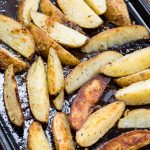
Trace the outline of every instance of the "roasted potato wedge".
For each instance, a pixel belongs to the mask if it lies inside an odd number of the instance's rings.
[[[40,28],[44,31],[53,39],[59,43],[66,46],[75,48],[80,47],[83,45],[84,45],[88,38],[84,35],[75,30],[64,25],[52,19],[48,16],[38,12],[31,12],[31,16],[34,23]]]
[[[63,113],[59,112],[57,112],[54,116],[52,124],[52,133],[53,135],[56,148],[56,150],[75,150],[74,142],[73,141],[70,128],[69,123],[67,116]]]
[[[0,34],[0,40],[1,40],[5,43],[11,47],[16,51],[28,59],[31,59],[35,51],[35,46],[33,38],[31,34],[27,28],[26,28],[16,21],[6,16],[2,15],[0,15],[0,29],[1,27]]]
[[[114,80],[115,84],[116,83],[121,87],[125,87],[137,82],[142,81],[149,79],[150,79],[150,69],[146,69],[146,70],[140,72],[127,76],[115,79]]]
[[[134,109],[136,110],[128,111],[128,109],[125,113],[125,114],[124,118],[120,119],[118,124],[118,128],[150,128],[150,110],[148,109]]]
[[[96,14],[101,15],[105,13],[107,8],[106,4],[106,0],[85,0],[86,3],[94,10]]]
[[[46,78],[46,74],[44,64],[40,56],[32,65],[29,70],[27,76],[27,87],[29,99],[30,108],[34,116],[37,120],[41,122],[46,123],[48,122],[50,107],[49,95],[48,90],[47,82]]]
[[[57,95],[64,87],[64,80],[63,71],[60,61],[56,52],[55,49],[51,48],[50,48],[49,52],[48,61],[48,67],[47,71],[48,77],[48,85],[49,93],[52,95]]]
[[[149,37],[149,33],[147,29],[143,26],[139,25],[133,25],[131,26],[117,27],[100,33],[91,38],[88,42],[82,49],[83,52],[90,53],[90,52],[107,50],[107,49],[112,47],[116,45],[121,45],[130,42],[135,41],[141,39],[148,39]]]
[[[106,13],[103,15],[105,16],[107,20],[111,21],[113,23],[118,26],[127,26],[131,25],[131,22],[128,10],[126,5],[124,1],[125,0],[106,0],[107,8]]]
[[[73,21],[79,25],[80,26],[84,28],[95,28],[99,26],[103,23],[102,19],[89,7],[83,0],[57,0],[59,6],[69,19]]]
[[[142,49],[134,52],[123,57],[113,62],[106,65],[101,68],[100,67],[100,72],[108,76],[115,77],[120,77],[130,75],[144,70],[145,69],[149,68],[150,66],[150,61],[149,57],[150,53],[150,47],[148,47],[143,49]],[[135,64],[136,61],[136,66]]]
[[[64,90],[65,89],[61,90],[57,97],[53,100],[53,103],[56,109],[58,110],[62,110],[64,102]]]
[[[110,129],[114,126],[117,121],[121,116],[124,111],[125,107],[125,104],[122,102],[114,102],[102,108],[101,108],[89,116],[89,117],[82,127],[81,129],[76,132],[76,140],[79,145],[83,147],[87,147],[90,146],[95,143],[106,134],[109,130]]]
[[[81,87],[84,84],[95,75],[98,74],[100,68],[108,63],[109,63],[118,59],[122,57],[122,54],[119,53],[114,51],[108,51],[97,55],[96,57],[89,59],[91,60],[85,61],[76,66],[72,71],[67,77],[65,80],[65,88],[68,94],[69,94]]]
[[[21,0],[18,7],[18,20],[26,26],[28,26],[31,21],[31,19],[30,12],[33,11],[37,11],[39,6],[40,0]]]
[[[17,85],[15,78],[15,74],[14,72],[13,65],[9,65],[7,70],[5,72],[4,89],[4,100],[6,108],[10,121],[17,126],[21,127],[22,125],[23,127],[24,120],[22,111],[20,102],[18,94],[18,90]]]
[[[28,133],[28,150],[52,150],[52,148],[47,139],[40,123],[36,122],[34,122],[30,125]]]
[[[23,61],[17,57],[16,57],[10,53],[7,49],[1,48],[0,49],[0,70],[6,70],[10,64],[12,64],[14,68],[14,72],[19,72],[24,70],[28,67],[28,63],[27,63]]]
[[[141,105],[150,104],[150,79],[148,80],[142,81],[132,84],[129,86],[124,88],[117,91],[115,95],[115,98],[120,101],[124,101],[126,104],[127,105]]]
[[[141,148],[145,146],[150,144],[150,131],[148,130],[132,130],[134,131],[127,132],[107,142],[103,144],[103,145],[96,149],[97,150],[119,150],[117,149],[126,150],[136,150]]]
[[[78,130],[82,127],[85,122],[90,114],[93,112],[92,107],[94,107],[97,102],[98,102],[104,91],[106,87],[110,80],[111,79],[103,76],[98,75],[100,76],[97,76],[88,81],[79,91],[72,104],[70,113],[69,118],[71,125],[73,129]]]
[[[48,56],[49,50],[51,47],[55,49],[57,52],[57,54],[62,64],[73,66],[79,64],[80,62],[79,60],[66,50],[60,45],[51,38],[43,31],[39,28],[35,26],[35,25],[31,23],[29,29],[30,27],[30,32],[31,32],[34,38],[37,49],[37,53],[38,53],[47,58]]]

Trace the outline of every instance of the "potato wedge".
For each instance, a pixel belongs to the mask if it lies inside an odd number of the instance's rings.
[[[94,10],[96,14],[101,15],[105,13],[107,8],[106,4],[106,0],[85,0],[86,3]]]
[[[134,52],[123,57],[113,62],[106,65],[101,68],[100,67],[100,72],[108,76],[115,77],[120,77],[130,75],[144,70],[145,69],[149,68],[150,66],[150,61],[149,57],[150,53],[150,47],[148,47],[143,49],[142,49]],[[136,66],[135,64],[136,61]]]
[[[52,133],[53,135],[56,148],[56,150],[75,150],[74,142],[73,141],[70,128],[69,123],[69,122],[66,115],[65,114],[61,112],[57,112],[54,116],[52,124]]]
[[[37,120],[41,122],[46,123],[48,122],[50,107],[49,95],[48,90],[47,82],[46,78],[46,74],[44,65],[43,61],[40,56],[32,65],[29,70],[27,76],[27,88],[28,92],[29,100],[30,107],[33,114],[36,119]]]
[[[111,21],[113,23],[118,26],[127,26],[131,25],[131,21],[127,7],[124,1],[125,0],[106,0],[107,8],[107,10],[105,14],[103,15],[105,16],[107,20]]]
[[[40,123],[36,122],[34,122],[30,125],[28,133],[28,150],[52,150],[52,148],[47,139]]]
[[[20,102],[18,94],[18,90],[17,85],[15,78],[15,74],[14,72],[13,65],[9,65],[7,70],[5,72],[4,89],[4,101],[8,115],[11,122],[17,126],[21,127],[22,125],[23,127],[24,120],[22,111]]]
[[[0,47],[0,70],[6,70],[10,64],[13,64],[14,68],[14,72],[19,72],[25,70],[27,67],[28,69],[28,63],[27,63],[23,61],[17,57],[16,57],[13,55],[6,49]]]
[[[73,66],[79,64],[80,62],[79,60],[66,50],[60,45],[51,38],[43,31],[39,28],[34,25],[35,24],[30,24],[30,31],[32,34],[34,38],[37,49],[37,53],[38,53],[47,58],[48,56],[49,51],[50,47],[54,48],[57,52],[57,54],[62,64]]]
[[[95,75],[98,74],[100,68],[108,63],[109,63],[118,59],[122,57],[122,54],[119,53],[114,51],[108,51],[97,55],[96,57],[89,59],[91,60],[85,61],[76,66],[72,71],[67,77],[65,80],[65,88],[68,94],[69,94],[81,87],[84,84]]]
[[[143,26],[139,25],[133,25],[131,26],[117,27],[100,33],[91,38],[88,42],[82,49],[83,52],[90,53],[90,52],[107,50],[107,49],[112,47],[116,45],[121,45],[130,42],[135,41],[141,39],[148,39],[149,37],[149,33],[147,29]]]
[[[64,81],[63,70],[59,59],[55,50],[56,49],[50,48],[49,52],[48,61],[48,67],[47,72],[48,76],[47,74],[48,78],[48,85],[49,93],[52,95],[57,95],[64,87]]]
[[[83,45],[84,45],[88,38],[84,35],[58,22],[52,19],[48,16],[38,12],[31,12],[31,16],[34,23],[45,32],[53,39],[57,42],[61,44],[66,46],[75,48],[80,47]]]
[[[122,102],[114,102],[102,108],[101,108],[89,116],[89,117],[82,127],[81,129],[76,132],[76,140],[79,145],[83,147],[87,147],[92,145],[95,143],[106,134],[109,130],[110,129],[114,126],[117,121],[121,116],[124,111],[125,107],[125,104]]]
[[[53,100],[53,103],[56,109],[58,110],[62,110],[64,102],[64,90],[65,89],[61,90],[57,97]]]
[[[31,19],[30,12],[33,11],[37,11],[39,6],[40,0],[21,0],[18,7],[18,19],[20,22],[26,26],[28,26],[31,21]]]
[[[150,144],[150,131],[148,130],[132,130],[134,131],[127,132],[107,142],[103,144],[103,145],[96,149],[97,150],[115,150],[119,149],[124,150],[136,150],[141,148],[145,146]]]
[[[99,100],[103,93],[107,85],[110,81],[110,78],[109,78],[102,76],[98,75],[90,80],[80,89],[71,106],[71,109],[69,117],[70,122],[73,129],[78,130],[82,127],[85,122],[90,114],[93,112],[93,109],[92,109]]]
[[[127,105],[141,105],[150,104],[150,79],[148,80],[142,81],[132,84],[129,86],[124,88],[117,91],[115,95],[115,98],[120,101],[124,101],[126,104]]]
[[[118,128],[150,128],[150,110],[148,109],[134,109],[136,110],[128,111],[128,109],[125,113],[125,114],[124,118],[120,119],[118,123]]]
[[[116,83],[121,87],[125,87],[137,82],[142,81],[149,79],[150,79],[150,69],[146,69],[146,70],[139,72],[138,73],[123,77],[115,79],[114,80],[115,84]]]
[[[89,7],[83,0],[57,0],[59,6],[69,19],[73,21],[79,25],[80,26],[84,28],[95,28],[99,26],[103,23],[102,19]]]
[[[27,28],[26,28],[16,21],[6,16],[2,15],[0,15],[0,29],[1,27],[0,34],[0,40],[1,40],[5,43],[11,47],[16,51],[28,59],[31,59],[35,51],[35,46],[33,38],[31,34]]]

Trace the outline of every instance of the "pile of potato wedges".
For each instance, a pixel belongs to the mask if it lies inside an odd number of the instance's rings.
[[[150,144],[150,109],[145,109],[141,106],[150,104],[150,47],[143,48],[129,54],[124,55],[117,51],[112,49],[116,46],[134,42],[138,40],[145,40],[150,38],[150,34],[144,26],[134,24],[131,19],[126,5],[123,0],[57,0],[58,9],[50,0],[20,0],[18,8],[17,18],[16,20],[4,15],[0,14],[0,40],[13,49],[16,54],[15,56],[8,48],[0,47],[0,70],[5,71],[4,76],[4,101],[7,113],[10,120],[16,127],[22,127],[25,121],[18,91],[18,87],[15,76],[23,72],[27,72],[26,78],[28,99],[31,112],[35,119],[31,124],[28,131],[28,135],[27,146],[29,150],[50,150],[55,146],[56,150],[76,150],[75,142],[82,147],[90,149],[92,145],[96,143],[105,136],[108,131],[115,126],[119,129],[132,129],[132,131],[127,132],[104,143],[97,147],[97,150],[136,150],[141,148]],[[94,108],[98,106],[105,91],[109,86],[111,81],[120,88],[114,94],[115,102],[102,106],[97,109]],[[53,117],[51,129],[54,142],[54,146],[49,143],[41,124],[48,124],[51,107],[55,107],[57,111]],[[91,37],[85,31],[98,28],[102,26],[105,20],[113,23],[115,27],[101,32]],[[72,102],[69,115],[65,114],[63,110],[65,95],[69,95],[73,93],[77,93]],[[81,60],[72,54],[73,49],[83,54],[96,52],[95,56],[87,60]],[[73,69],[65,78],[63,70],[63,66],[69,66]],[[128,105],[135,107],[132,110],[128,109]],[[71,135],[75,131],[75,139]]]

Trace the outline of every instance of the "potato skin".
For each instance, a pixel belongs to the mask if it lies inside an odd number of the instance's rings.
[[[63,113],[61,112],[57,112],[54,116],[52,124],[52,131],[53,135],[56,148],[56,150],[75,150],[74,143],[72,137],[70,128],[69,123],[67,116]]]
[[[101,76],[100,75],[93,78],[86,83],[79,91],[76,97],[73,102],[71,107],[71,111],[69,117],[70,122],[73,129],[78,130],[79,130],[87,119],[89,115],[93,112],[92,107],[98,102],[104,91],[106,87],[110,80],[111,79],[103,76]]]
[[[131,25],[131,21],[129,15],[127,7],[124,1],[122,0],[106,0],[107,8],[106,13],[104,15],[107,19],[115,24],[115,25],[120,26],[126,26]]]
[[[103,145],[96,149],[97,150],[136,150],[141,148],[149,144],[150,144],[150,131],[148,130],[134,130],[129,132],[128,132],[121,135],[107,142]]]

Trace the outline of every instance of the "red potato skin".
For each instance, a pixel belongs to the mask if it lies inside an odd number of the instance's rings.
[[[103,145],[96,149],[97,150],[136,150],[145,146],[149,144],[150,144],[150,130],[135,130],[128,132],[117,137],[103,144]]]
[[[104,91],[107,85],[110,81],[110,78],[105,77],[100,75],[98,75],[87,82],[79,91],[76,97],[73,102],[71,107],[71,111],[69,116],[69,120],[72,128],[75,130],[79,130],[85,122],[86,121],[88,117],[93,111],[92,107],[94,107],[97,102],[98,102]]]

